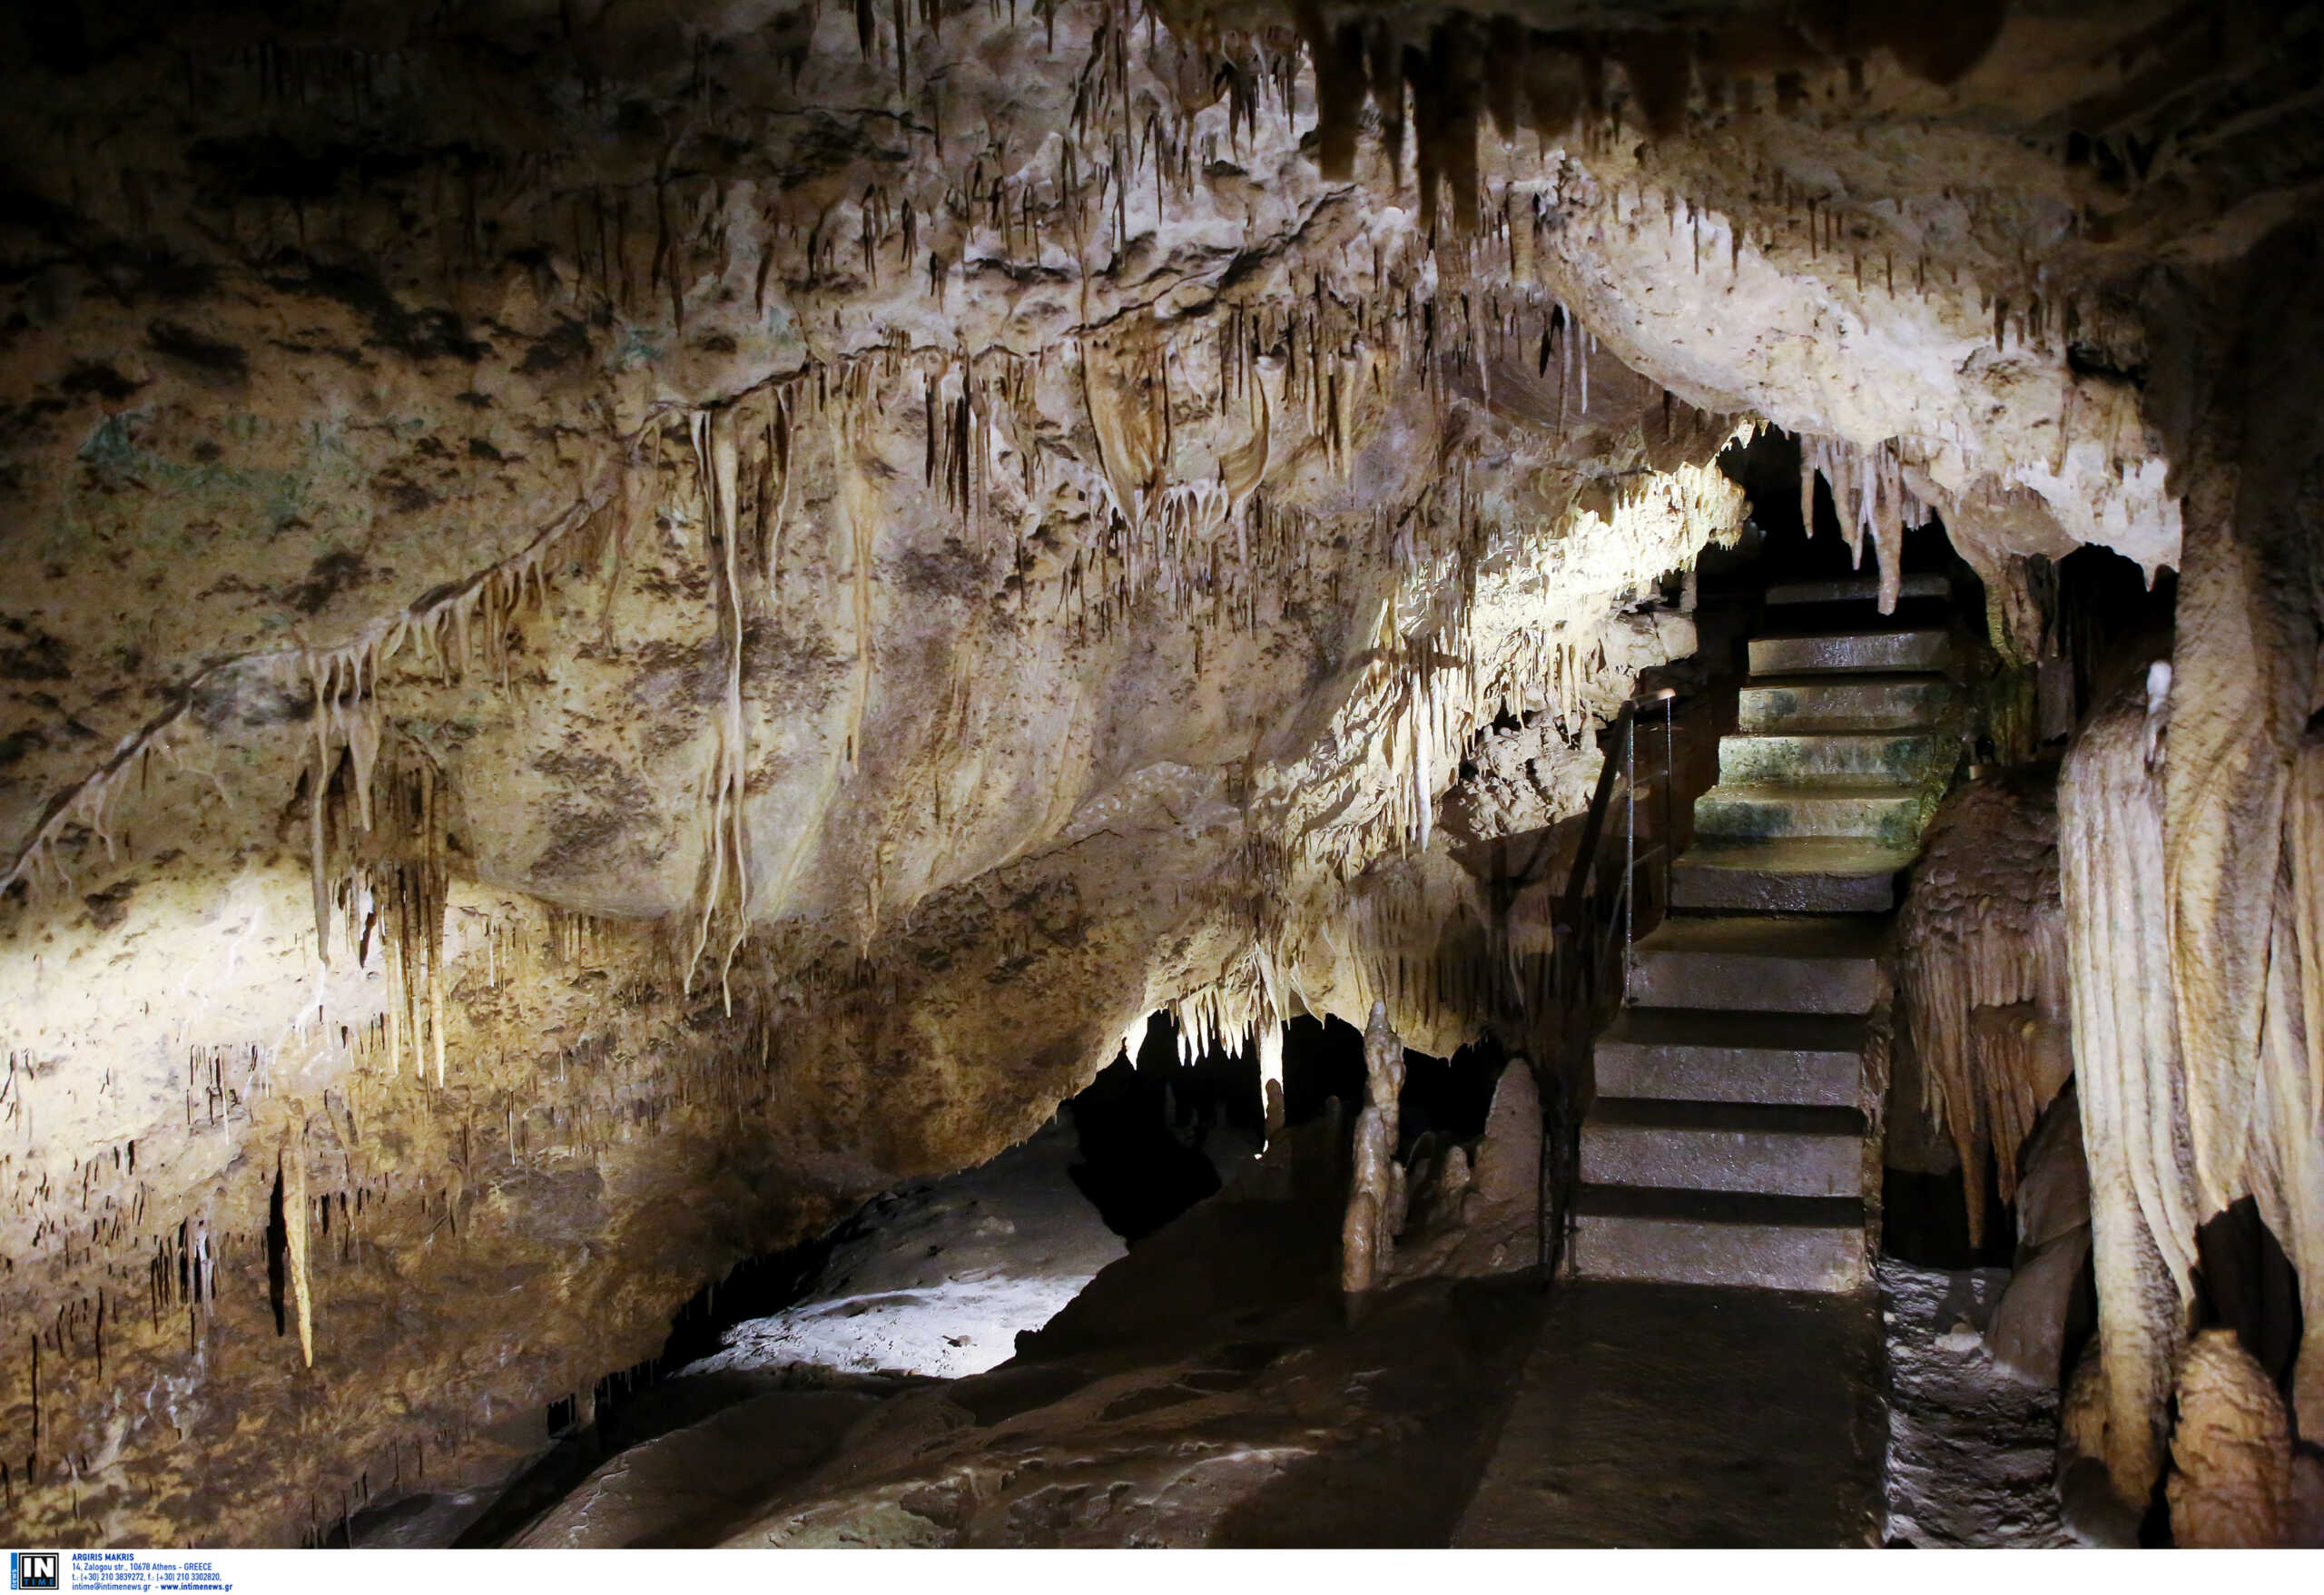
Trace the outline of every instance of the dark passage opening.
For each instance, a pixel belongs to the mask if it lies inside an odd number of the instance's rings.
[[[1179,1029],[1167,1013],[1151,1015],[1135,1059],[1125,1051],[1063,1108],[1076,1131],[1082,1159],[1068,1169],[1072,1178],[1113,1232],[1133,1245],[1222,1187],[1221,1163],[1256,1152],[1263,1131],[1256,1058],[1210,1049],[1188,1063],[1181,1061]]]
[[[1482,1137],[1506,1056],[1498,1043],[1489,1039],[1461,1047],[1449,1059],[1406,1049],[1404,1082],[1399,1096],[1400,1159],[1409,1159],[1419,1138],[1433,1132],[1442,1139],[1468,1142]],[[1363,1031],[1341,1019],[1299,1016],[1285,1026],[1284,1065],[1286,1123],[1296,1126],[1318,1117],[1334,1097],[1345,1106],[1351,1122],[1366,1091]]]

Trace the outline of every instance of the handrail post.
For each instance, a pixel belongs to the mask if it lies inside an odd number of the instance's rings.
[[[1666,918],[1669,911],[1669,884],[1677,853],[1675,813],[1675,741],[1674,714],[1676,693],[1666,689],[1663,704],[1665,714],[1666,747],[1663,785],[1664,802],[1664,819],[1659,863],[1662,895],[1658,901],[1659,910]]]
[[[1636,909],[1636,831],[1637,789],[1635,715],[1625,716],[1626,809],[1626,852],[1624,883],[1624,955],[1622,962],[1621,1000],[1626,1001],[1631,980]]]
[[[1586,885],[1593,868],[1617,771],[1620,749],[1608,749],[1585,820],[1583,835],[1571,869],[1560,918],[1579,935],[1581,925],[1581,907]],[[1618,713],[1613,730],[1627,739],[1632,714],[1631,706],[1625,702]]]

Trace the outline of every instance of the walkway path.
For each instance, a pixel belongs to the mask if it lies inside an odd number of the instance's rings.
[[[1460,1547],[1828,1547],[1877,1544],[1882,1514],[1881,1327],[1877,1298],[1869,1293],[1815,1295],[1737,1288],[1588,1280],[1561,1285],[1483,1477],[1453,1539]]]

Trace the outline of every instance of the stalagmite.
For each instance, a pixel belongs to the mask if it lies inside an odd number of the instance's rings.
[[[2280,1397],[2267,1374],[2230,1330],[2213,1327],[2196,1336],[2185,1354],[2178,1385],[2178,1423],[2171,1443],[2171,1472],[2166,1488],[2175,1544],[2189,1549],[2270,1548],[2286,1544],[2291,1491],[2291,1453],[2288,1420]]]
[[[1256,1039],[1257,1061],[1262,1094],[1262,1108],[1265,1139],[1271,1143],[1281,1136],[1285,1125],[1284,1028],[1277,1022],[1259,1025]]]
[[[1389,1023],[1385,1001],[1374,1001],[1365,1033],[1366,1102],[1357,1121],[1354,1142],[1354,1166],[1349,1206],[1343,1234],[1343,1291],[1356,1299],[1384,1281],[1393,1259],[1393,1240],[1403,1220],[1403,1170],[1396,1161],[1398,1137],[1398,1102],[1403,1078],[1403,1042]]]

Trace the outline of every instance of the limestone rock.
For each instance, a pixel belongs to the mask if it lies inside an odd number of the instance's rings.
[[[2053,1237],[2021,1258],[1984,1333],[1985,1345],[1995,1364],[2028,1383],[2052,1386],[2059,1380],[2069,1306],[2091,1248],[2087,1224]]]
[[[2044,1112],[2024,1147],[2016,1189],[2017,1233],[2020,1248],[2037,1249],[2090,1222],[2090,1177],[2083,1147],[2080,1102],[2070,1082]]]
[[[2093,1343],[2084,1353],[2064,1385],[2056,1465],[2056,1482],[2062,1522],[2085,1545],[2105,1548],[2136,1547],[2145,1503],[2128,1501],[2116,1491],[2109,1463],[2108,1427],[2111,1398],[2099,1345]]]

